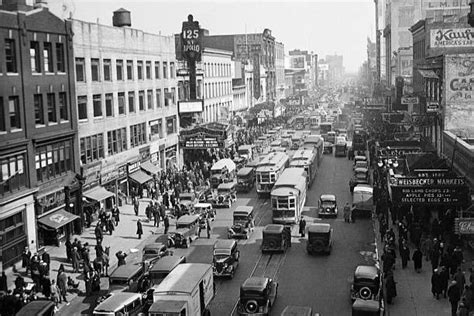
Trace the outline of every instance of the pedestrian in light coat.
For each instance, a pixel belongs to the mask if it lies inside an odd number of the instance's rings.
[[[141,239],[141,235],[143,234],[143,230],[141,221],[139,218],[137,221],[137,230],[136,234],[138,235],[138,239]]]

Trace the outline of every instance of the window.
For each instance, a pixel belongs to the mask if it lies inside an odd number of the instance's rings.
[[[132,92],[128,92],[128,97],[129,109],[129,113],[135,112],[135,94],[132,90]]]
[[[173,88],[171,88],[171,101],[174,106],[176,103],[176,90],[173,86]]]
[[[168,93],[168,88],[165,88],[164,91],[164,104],[165,106],[169,106],[169,100],[171,97],[169,91]]]
[[[127,139],[126,128],[122,128],[117,130],[109,131],[107,133],[108,151],[108,155],[110,156],[127,150]]]
[[[105,97],[106,115],[108,117],[112,117],[113,115],[113,94],[106,94]]]
[[[100,73],[99,71],[100,63],[99,59],[91,59],[91,71],[92,81],[100,81]]]
[[[6,71],[9,73],[17,73],[17,69],[16,50],[15,41],[12,39],[5,39],[5,51],[6,67]]]
[[[167,62],[163,62],[163,77],[164,79],[168,78],[168,71]]]
[[[35,120],[35,124],[38,125],[43,125],[45,124],[44,119],[44,114],[43,103],[42,94],[35,94],[34,97],[34,102]]]
[[[52,47],[52,44],[47,42],[43,43],[43,56],[44,66],[45,72],[54,72],[53,67]]]
[[[127,60],[127,79],[129,80],[133,80],[133,61],[131,60]]]
[[[104,77],[104,81],[111,81],[111,60],[109,59],[104,59],[103,61]]]
[[[3,101],[3,97],[0,96],[0,131],[6,131],[6,124],[5,119],[6,115],[5,114],[5,110]]]
[[[161,97],[161,89],[157,89],[156,92],[156,100],[157,108],[160,108],[162,106]]]
[[[93,113],[94,117],[102,117],[102,102],[100,93],[95,95],[93,95]]]
[[[154,65],[155,71],[155,79],[160,79],[160,63],[159,61],[155,61]]]
[[[146,127],[145,123],[142,123],[130,126],[130,134],[131,148],[141,145],[146,143],[146,139],[145,128]]]
[[[32,41],[30,45],[30,58],[31,68],[32,72],[37,73],[41,73],[40,60],[39,42],[33,41]]]
[[[123,80],[123,60],[116,60],[116,74],[118,82]]]
[[[25,165],[26,158],[24,153],[20,154],[14,154],[0,159],[0,196],[26,186],[27,179],[26,176],[24,163]]]
[[[176,133],[176,116],[166,117],[166,125],[167,135],[173,134]]]
[[[53,93],[48,93],[47,96],[48,116],[48,123],[57,122],[57,112],[56,105],[55,94]]]
[[[123,92],[119,92],[118,95],[118,114],[121,115],[125,114],[125,93]]]
[[[68,119],[67,96],[66,92],[60,92],[59,95],[59,108],[60,120],[63,121],[67,121]]]
[[[143,80],[143,61],[137,61],[137,76],[138,80]]]
[[[78,116],[79,120],[87,119],[87,96],[78,96]]]
[[[145,94],[143,90],[141,91],[139,91],[139,109],[140,111],[144,111],[145,109],[145,103],[144,105],[145,99]]]
[[[153,99],[153,91],[151,90],[147,90],[147,103],[148,109],[152,109],[154,108]]]
[[[146,79],[151,79],[151,61],[147,61],[146,64]]]
[[[57,71],[60,72],[66,72],[65,58],[64,49],[64,44],[62,43],[56,43],[56,61]]]
[[[150,128],[150,136],[158,135],[158,136],[160,139],[164,137],[163,132],[162,119],[158,119],[149,122]]]
[[[19,102],[19,97],[17,96],[13,96],[9,97],[9,110],[10,128],[13,129],[21,129],[20,111]]]
[[[80,138],[80,143],[81,163],[86,164],[104,158],[104,153],[103,134],[97,134],[91,136]]]
[[[83,58],[76,58],[75,61],[76,68],[75,66],[76,72],[76,81],[79,82],[85,82],[85,59]]]
[[[170,62],[170,78],[176,78],[175,68],[175,64],[174,62]]]
[[[57,177],[72,170],[73,161],[72,163],[72,151],[71,140],[64,141],[42,146],[36,148],[35,161],[35,167],[38,182],[43,182]]]

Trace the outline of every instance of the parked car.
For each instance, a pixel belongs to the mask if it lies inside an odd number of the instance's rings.
[[[53,316],[55,313],[55,303],[50,300],[34,300],[23,306],[16,314],[16,315],[25,316],[29,316],[33,315],[38,316]]]
[[[354,273],[353,281],[351,287],[351,299],[354,303],[355,299],[371,300],[379,301],[381,292],[381,285],[380,272],[378,268],[374,266],[364,265],[358,265]]]
[[[241,285],[240,292],[240,299],[239,299],[237,311],[239,315],[269,315],[272,307],[274,304],[277,297],[278,289],[278,283],[270,278],[262,277],[250,277]]]
[[[352,316],[381,316],[385,315],[384,310],[384,305],[383,300],[376,301],[374,300],[366,300],[358,298],[354,302],[352,306]]]
[[[307,242],[307,250],[308,254],[323,253],[330,254],[332,248],[332,244],[333,230],[330,224],[326,223],[312,223],[307,226],[308,239]]]
[[[286,306],[284,310],[282,311],[281,316],[320,316],[320,314],[319,313],[313,314],[313,311],[311,307],[307,306]]]
[[[239,264],[240,252],[237,247],[237,243],[235,240],[221,239],[216,241],[214,245],[213,256],[213,266],[214,276],[228,276],[232,279]]]
[[[370,181],[369,176],[369,172],[367,168],[357,168],[354,170],[354,174],[349,183],[351,194],[353,191],[355,186],[359,185],[360,184],[369,184]]]
[[[142,261],[148,261],[152,263],[160,258],[169,254],[167,245],[163,243],[149,243],[151,244],[146,244],[143,249]]]
[[[262,248],[261,246],[262,253],[271,252],[285,252],[287,248],[291,246],[291,231],[290,227],[279,224],[269,224],[264,227],[263,231]]]
[[[236,192],[237,183],[235,182],[229,182],[225,183],[222,183],[218,185],[216,193],[213,197],[211,203],[214,207],[222,207],[224,206],[230,208],[233,202],[236,201],[237,197]]]
[[[109,293],[124,292],[136,292],[138,288],[138,284],[144,273],[144,264],[141,262],[128,262],[124,265],[118,266],[109,276]]]
[[[320,197],[319,202],[318,200],[319,214],[318,212],[319,217],[326,216],[333,216],[337,217],[338,211],[336,196],[332,194],[322,194]]]
[[[228,238],[243,238],[248,239],[249,235],[253,230],[255,225],[254,222],[254,208],[251,206],[238,206],[233,213],[233,224],[228,230]]]
[[[330,142],[326,142],[325,140],[324,145],[323,153],[326,154],[332,154],[333,152],[333,147],[334,145]]]

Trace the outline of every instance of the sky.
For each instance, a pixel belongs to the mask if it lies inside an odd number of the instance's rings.
[[[322,58],[329,54],[343,55],[346,71],[355,73],[367,58],[367,37],[374,38],[375,29],[374,4],[373,0],[288,0],[284,1],[248,0],[233,1],[229,0],[194,0],[190,1],[178,0],[93,0],[49,0],[50,5],[65,4],[72,9],[74,19],[92,22],[98,21],[102,24],[111,25],[113,12],[121,7],[131,11],[132,28],[140,29],[147,32],[168,35],[179,33],[183,22],[187,19],[188,14],[193,14],[195,20],[199,21],[202,28],[209,30],[210,35],[229,34],[260,33],[266,28],[270,29],[276,41],[284,43],[286,53],[293,49],[307,50],[316,53]]]

